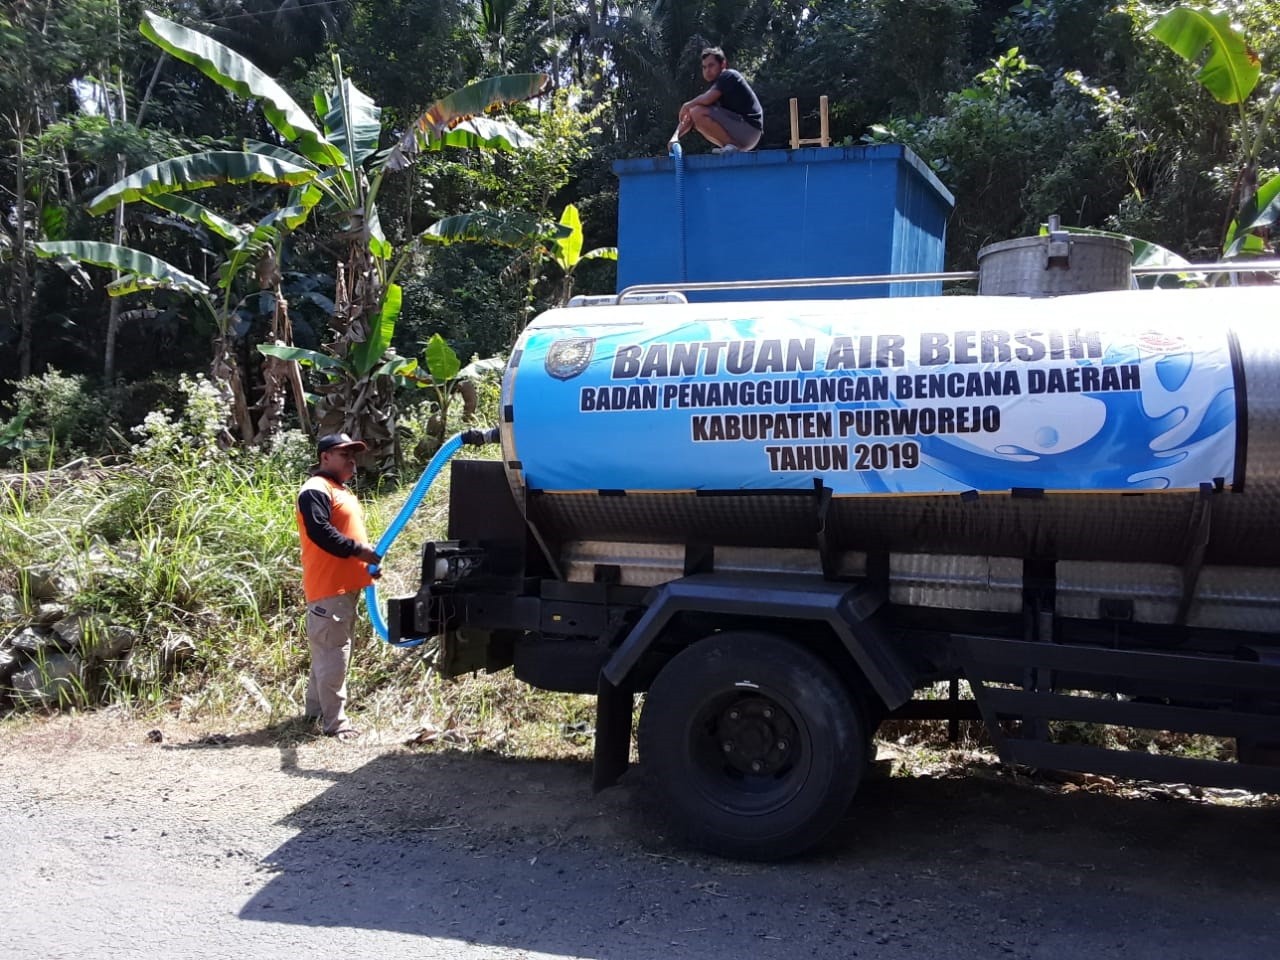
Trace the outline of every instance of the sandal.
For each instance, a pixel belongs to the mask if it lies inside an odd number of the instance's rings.
[[[331,736],[343,742],[354,740],[361,736],[361,732],[355,728],[347,727],[330,733],[326,733],[326,736]]]

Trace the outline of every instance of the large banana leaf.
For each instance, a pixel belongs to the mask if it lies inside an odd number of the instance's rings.
[[[220,185],[253,182],[293,186],[313,180],[316,176],[315,168],[304,168],[277,158],[247,152],[215,151],[170,159],[145,168],[114,184],[96,196],[87,207],[92,214],[100,214],[122,203],[129,203],[144,198]]]
[[[163,286],[194,294],[206,295],[209,288],[199,280],[168,263],[136,249],[108,243],[89,241],[61,241],[57,242],[36,243],[35,247],[37,254],[43,257],[66,257],[79,262],[119,270],[128,275],[108,288],[113,295],[121,295],[139,289]],[[130,279],[132,283],[120,283]]]
[[[285,147],[249,138],[243,140],[243,147],[246,152],[272,157],[289,163],[293,165],[315,170],[319,174],[319,168],[315,167],[308,159],[295,151]]]
[[[555,241],[552,245],[553,257],[562,271],[569,272],[576,266],[580,259],[583,243],[583,234],[580,214],[576,206],[570,203],[565,206],[559,223],[570,230],[569,235]]]
[[[390,261],[394,255],[394,247],[388,239],[381,224],[379,212],[376,205],[369,208],[368,226],[369,236],[369,249],[375,258],[384,261]]]
[[[377,150],[381,133],[381,108],[345,77],[341,84],[328,91],[319,91],[314,96],[314,105],[321,118],[329,142],[342,151],[351,167],[357,167]]]
[[[239,243],[244,237],[245,233],[240,227],[222,217],[214,211],[179,194],[166,193],[155,196],[143,196],[146,201],[155,206],[169,211],[190,222],[202,225],[232,243]]]
[[[546,74],[516,74],[488,78],[469,85],[436,102],[419,116],[402,138],[387,154],[383,161],[387,168],[394,171],[406,168],[420,149],[439,145],[464,146],[483,146],[499,149],[515,149],[528,144],[522,140],[529,134],[516,134],[517,126],[482,117],[487,112],[537,96],[545,90],[548,80]]]
[[[1233,28],[1226,12],[1180,5],[1170,10],[1152,26],[1151,33],[1188,62],[1196,63],[1207,46],[1210,53],[1196,73],[1200,82],[1216,99],[1225,104],[1241,104],[1254,89],[1260,76],[1260,58],[1247,44],[1243,36]]]
[[[530,147],[537,143],[537,138],[512,121],[499,118],[475,117],[441,133],[434,143],[437,147],[476,148],[512,151]]]
[[[291,188],[286,205],[268,214],[259,222],[258,226],[281,226],[289,230],[294,230],[308,219],[312,210],[322,197],[322,192],[312,183],[306,183]]]
[[[345,370],[346,366],[342,360],[319,352],[294,346],[288,346],[281,344],[260,344],[256,347],[261,354],[289,361],[296,361],[304,365],[309,365],[320,369],[337,372]]]
[[[440,334],[436,332],[427,342],[424,352],[427,368],[433,380],[439,384],[444,384],[458,375],[461,365],[456,353],[448,344]]]
[[[297,142],[302,153],[316,163],[342,165],[345,161],[342,151],[326,140],[305,112],[277,82],[244,57],[210,37],[147,11],[140,28],[143,35],[175,58],[192,65],[218,84],[242,97],[256,99],[270,123],[288,140]]]
[[[367,339],[355,345],[350,354],[351,361],[359,378],[366,376],[381,359],[391,342],[402,305],[402,288],[396,284],[388,284],[378,314],[374,317]]]
[[[583,234],[580,213],[574,204],[567,204],[560,219],[560,225],[569,231],[568,235],[553,240],[551,246],[552,257],[564,273],[571,273],[581,261],[593,259],[606,259],[617,260],[617,247],[606,247],[596,248],[585,253],[582,252]]]
[[[1260,186],[1255,196],[1253,214],[1242,227],[1234,218],[1229,226],[1224,245],[1224,256],[1231,257],[1247,252],[1261,252],[1266,249],[1265,243],[1252,232],[1259,229],[1272,226],[1280,217],[1280,175],[1271,178]],[[1251,246],[1261,248],[1256,251],[1250,251]],[[1250,237],[1258,243],[1250,244]]]
[[[496,210],[481,210],[442,218],[419,236],[419,240],[444,245],[468,242],[486,242],[509,247],[527,247],[539,241],[561,240],[568,237],[571,232],[568,227],[527,213]]]
[[[287,207],[273,211],[265,216],[246,233],[243,239],[230,250],[227,259],[218,267],[219,287],[230,291],[241,270],[257,263],[265,245],[275,243],[279,235],[279,229],[282,220],[286,220],[291,209]]]

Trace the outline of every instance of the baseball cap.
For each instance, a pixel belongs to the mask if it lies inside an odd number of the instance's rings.
[[[317,454],[321,454],[329,450],[350,448],[358,452],[367,449],[367,445],[364,441],[353,439],[346,432],[322,435],[317,442]]]

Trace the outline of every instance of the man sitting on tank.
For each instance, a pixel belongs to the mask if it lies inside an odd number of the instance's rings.
[[[726,56],[720,47],[707,47],[701,52],[702,78],[712,85],[709,89],[681,106],[677,128],[671,139],[672,144],[694,127],[715,146],[714,153],[729,153],[753,150],[759,142],[763,129],[763,113],[760,103],[752,89],[739,72],[728,68]]]

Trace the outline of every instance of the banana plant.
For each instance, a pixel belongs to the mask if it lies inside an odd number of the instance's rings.
[[[275,264],[282,231],[290,219],[277,210],[253,225],[239,226],[187,198],[167,195],[149,199],[157,206],[217,234],[230,244],[223,260],[217,266],[215,288],[167,262],[145,252],[117,244],[88,241],[62,241],[36,244],[37,255],[118,270],[121,277],[107,285],[107,293],[113,297],[161,289],[172,290],[191,297],[207,316],[215,331],[210,380],[224,397],[231,422],[241,443],[259,443],[276,425],[268,419],[254,426],[244,382],[232,345],[234,321],[243,298],[237,298],[239,280],[247,270],[254,269],[262,282],[272,275],[266,264]],[[268,370],[262,406],[268,409],[282,386],[296,380],[294,394],[305,422],[300,379],[287,369]]]
[[[91,212],[104,213],[120,204],[141,200],[162,205],[175,194],[223,184],[267,184],[289,189],[289,200],[276,214],[294,230],[319,213],[335,224],[342,255],[335,272],[336,297],[327,351],[343,361],[367,343],[383,343],[380,331],[388,325],[393,333],[397,311],[386,301],[395,279],[418,237],[398,252],[382,230],[376,200],[386,176],[409,167],[420,150],[450,147],[514,150],[531,145],[536,140],[509,119],[488,115],[508,105],[540,95],[548,83],[545,74],[521,74],[488,78],[466,86],[431,104],[387,150],[380,150],[383,134],[381,108],[344,76],[338,56],[331,59],[332,84],[313,96],[314,119],[273,79],[244,57],[209,36],[147,11],[140,27],[142,34],[172,57],[187,63],[236,96],[252,99],[286,145],[246,141],[241,151],[212,151],[167,160],[140,170],[103,191],[89,203]],[[328,383],[317,399],[317,417],[321,431],[345,431],[361,436],[370,446],[365,465],[381,469],[395,462],[394,383],[375,363],[359,378]],[[216,219],[201,220],[216,232]]]
[[[558,306],[566,306],[572,295],[576,270],[581,263],[593,259],[618,260],[617,247],[601,247],[583,252],[583,232],[580,213],[574,204],[566,204],[559,223],[568,230],[567,235],[552,238],[549,244],[550,258],[559,267],[562,277],[557,301]]]
[[[617,247],[602,247],[583,252],[583,234],[580,213],[574,204],[566,204],[558,223],[550,226],[544,221],[515,221],[505,218],[501,227],[489,223],[473,214],[447,218],[428,230],[422,239],[441,244],[464,242],[494,241],[495,235],[508,245],[523,251],[504,271],[514,274],[517,269],[529,268],[531,274],[526,293],[526,309],[531,311],[539,266],[546,260],[554,262],[562,274],[554,305],[565,306],[572,295],[576,270],[582,262],[594,259],[617,260]]]
[[[1267,254],[1268,249],[1265,237],[1280,215],[1280,176],[1259,184],[1257,164],[1280,99],[1280,81],[1271,86],[1256,123],[1251,128],[1248,102],[1261,80],[1261,61],[1224,11],[1188,6],[1176,6],[1165,13],[1151,27],[1151,34],[1188,62],[1197,64],[1196,79],[1218,102],[1237,107],[1241,150],[1240,171],[1231,197],[1222,248],[1224,257]]]
[[[475,360],[463,367],[454,349],[436,332],[425,344],[421,363],[407,369],[401,374],[405,379],[419,387],[433,390],[436,409],[428,421],[429,449],[422,452],[432,452],[444,444],[451,405],[456,394],[463,398],[464,417],[475,412],[477,401],[476,381],[487,375],[501,374],[507,363],[501,356]]]
[[[323,372],[343,371],[358,378],[367,376],[376,371],[382,375],[400,374],[406,365],[415,362],[398,356],[390,348],[395,322],[402,304],[402,287],[392,283],[387,289],[382,309],[372,325],[370,337],[357,345],[345,357],[336,357],[330,354],[293,346],[262,344],[257,349],[264,355],[299,361]]]
[[[478,359],[463,367],[453,350],[439,334],[434,334],[425,346],[422,359],[404,358],[389,349],[388,327],[382,323],[380,334],[369,341],[373,346],[355,351],[350,357],[340,358],[321,352],[293,346],[262,344],[257,349],[267,356],[313,368],[323,378],[331,382],[355,378],[375,376],[391,377],[402,383],[433,391],[436,408],[429,425],[433,450],[444,442],[444,432],[453,396],[462,395],[465,404],[475,405],[474,381],[487,373],[501,372],[505,365],[503,358]],[[392,285],[388,301],[398,305],[401,294],[399,286]]]
[[[364,384],[366,390],[376,389],[381,379],[388,379],[412,369],[416,362],[398,356],[391,348],[391,341],[402,302],[402,287],[393,283],[386,287],[379,311],[369,326],[369,336],[341,355],[306,349],[283,343],[259,344],[257,350],[270,359],[289,364],[298,364],[314,369],[323,382],[321,390],[338,389],[347,384]],[[394,431],[394,421],[376,423],[381,429]],[[371,413],[378,408],[370,406]]]

